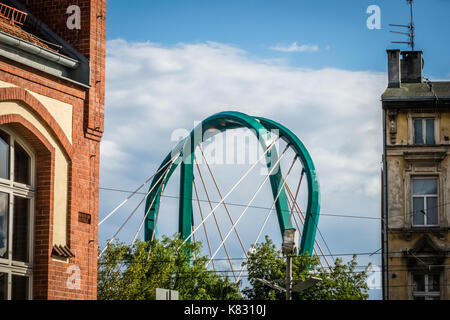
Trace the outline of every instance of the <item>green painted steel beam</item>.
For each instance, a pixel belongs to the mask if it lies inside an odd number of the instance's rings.
[[[186,162],[182,162],[181,165],[180,181],[179,204],[179,231],[184,241],[188,238],[192,231],[193,217],[193,207],[192,203],[193,195],[193,191],[192,187],[194,178],[193,165],[191,165]],[[189,157],[192,162],[194,159],[195,155],[192,153]],[[187,242],[191,242],[189,237]]]
[[[193,221],[192,196],[193,178],[193,167],[196,147],[204,141],[221,132],[232,129],[241,128],[248,128],[255,134],[264,150],[268,148],[271,142],[269,130],[278,130],[279,136],[290,144],[302,161],[308,181],[308,204],[307,215],[302,236],[301,247],[302,252],[312,253],[320,208],[320,193],[313,162],[307,150],[298,138],[289,130],[283,126],[269,119],[251,117],[243,113],[230,111],[219,113],[208,118],[196,127],[187,138],[179,142],[169,155],[165,159],[159,169],[170,166],[170,170],[164,180],[160,179],[165,170],[161,170],[154,178],[151,185],[154,189],[147,197],[145,213],[150,209],[146,222],[145,239],[150,241],[155,229],[155,219],[159,206],[162,190],[159,185],[164,182],[165,186],[177,167],[181,162],[179,212],[179,233],[184,240],[190,236]],[[269,179],[274,199],[279,195],[275,204],[281,235],[287,227],[291,227],[289,207],[280,168],[275,168]],[[274,147],[266,156],[266,161],[269,172],[278,159],[277,151]],[[170,164],[174,156],[177,160]]]
[[[306,212],[305,222],[300,245],[300,253],[309,253],[309,255],[313,255],[313,250],[320,212],[320,187],[313,161],[307,149],[298,137],[290,130],[284,126],[272,120],[258,117],[256,118],[269,130],[273,131],[278,131],[277,134],[285,141],[289,143],[301,160],[308,183],[308,202]]]

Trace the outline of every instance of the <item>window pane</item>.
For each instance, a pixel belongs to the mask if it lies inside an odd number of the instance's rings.
[[[30,157],[26,152],[18,143],[14,143],[14,180],[17,182],[29,185],[30,183]]]
[[[435,144],[435,131],[434,126],[435,122],[434,119],[427,119],[426,122],[426,144]]]
[[[430,274],[428,277],[428,283],[429,287],[428,291],[433,292],[440,292],[440,274]]]
[[[415,119],[414,122],[414,143],[417,144],[424,144],[423,137],[422,123],[422,119]]]
[[[414,300],[425,300],[425,297],[423,296],[414,296]]]
[[[13,228],[13,240],[12,244],[13,248],[13,260],[18,261],[25,262],[29,261],[28,247],[29,233],[29,200],[24,198],[14,197]]]
[[[433,195],[437,195],[437,179],[413,179],[413,194],[416,195],[426,195],[430,194]]]
[[[423,274],[414,274],[413,277],[413,290],[415,291],[424,292],[425,290],[425,275]]]
[[[438,223],[438,204],[437,197],[428,197],[427,200],[427,211],[426,209],[427,217],[427,225],[437,225]]]
[[[13,275],[12,278],[12,300],[28,300],[28,277]]]
[[[424,225],[425,221],[424,206],[424,198],[420,197],[421,198],[413,198],[413,225]]]
[[[9,148],[9,137],[7,134],[0,130],[0,178],[9,179]]]
[[[0,300],[6,300],[7,298],[7,287],[8,275],[4,273],[0,273]]]
[[[9,205],[9,194],[4,193],[0,192],[0,258],[7,258],[8,250],[8,225]]]

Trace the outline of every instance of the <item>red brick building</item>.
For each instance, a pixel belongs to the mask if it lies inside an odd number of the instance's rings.
[[[98,227],[99,146],[103,131],[105,76],[105,54],[106,0],[0,0],[0,299],[96,299]]]

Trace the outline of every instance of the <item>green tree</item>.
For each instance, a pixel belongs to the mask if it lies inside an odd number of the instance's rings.
[[[110,244],[98,263],[98,300],[155,300],[156,288],[170,289],[179,291],[180,299],[189,300],[230,300],[241,299],[238,287],[227,278],[223,278],[215,272],[207,269],[208,258],[200,255],[200,243],[184,244],[176,235],[173,239],[167,237],[149,242],[137,242],[131,246],[120,243]],[[190,260],[190,256],[196,257]]]
[[[334,267],[329,270],[325,270],[320,267],[320,262],[318,256],[310,257],[307,255],[299,255],[292,258],[294,280],[304,280],[312,275],[323,280],[312,287],[299,293],[292,293],[293,300],[364,300],[368,298],[367,290],[369,289],[366,282],[367,276],[366,272],[355,271],[357,265],[356,256],[345,265],[341,259],[336,259]],[[249,282],[251,286],[244,289],[243,293],[247,299],[254,300],[285,300],[285,293],[272,289],[256,280],[259,278],[274,282],[283,287],[285,286],[284,280],[285,276],[286,263],[281,251],[277,250],[273,242],[267,236],[265,242],[257,245],[254,250],[249,256],[248,261],[242,264],[248,268]]]

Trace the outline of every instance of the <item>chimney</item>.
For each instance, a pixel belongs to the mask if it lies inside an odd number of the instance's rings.
[[[422,71],[424,63],[423,62],[423,51],[405,51],[401,53],[402,57],[401,64],[401,83],[422,83]]]
[[[400,56],[400,50],[396,49],[398,50],[387,50],[388,58],[388,87],[391,88],[398,88],[400,87],[401,79]]]
[[[388,58],[388,88],[400,88],[401,83],[422,83],[422,72],[424,64],[423,59],[423,51],[401,51],[397,49],[395,50],[387,50]]]

